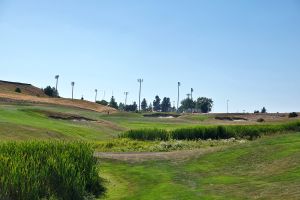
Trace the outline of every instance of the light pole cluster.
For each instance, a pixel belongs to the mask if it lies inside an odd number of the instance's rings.
[[[144,80],[141,78],[137,79],[137,80],[139,84],[139,113],[141,110],[141,100],[142,84]],[[180,92],[181,82],[177,82],[177,88],[178,92],[177,101],[177,112],[179,112],[180,94]],[[58,83],[60,76],[58,75],[55,76],[56,82],[56,86],[55,88],[57,93],[58,91]],[[75,82],[73,81],[71,82],[72,90],[72,101],[74,98],[74,92]],[[192,101],[193,99],[193,94],[194,90],[192,87],[189,94],[187,94],[188,99],[189,98],[191,98]],[[125,93],[124,91],[125,99],[124,104],[126,107],[127,103],[127,100],[129,93],[127,90]],[[95,89],[95,102],[97,102],[98,93],[98,89]],[[227,106],[227,113],[229,113],[229,100],[228,98],[226,102]],[[103,100],[105,97],[105,92],[106,91],[100,90],[104,92]],[[175,100],[173,103],[175,107]]]

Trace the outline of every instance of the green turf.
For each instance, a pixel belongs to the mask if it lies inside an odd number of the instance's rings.
[[[0,131],[1,139],[39,139],[56,138],[93,140],[100,140],[110,138],[114,135],[114,130],[106,127],[95,124],[82,122],[76,122],[61,120],[51,119],[41,113],[33,111],[31,105],[30,107],[20,106],[3,106],[3,104],[0,108]]]
[[[142,127],[149,128],[153,127],[171,129],[178,127],[186,127],[195,125],[192,120],[170,119],[146,118],[140,114],[132,113],[119,113],[108,115],[86,110],[60,106],[50,105],[36,105],[26,104],[22,105],[6,104],[1,103],[0,106],[0,135],[2,140],[11,139],[9,140],[40,139],[47,139],[51,138],[58,139],[79,139],[97,141],[110,139],[117,137],[118,134],[126,130],[133,129],[138,129]],[[51,119],[44,114],[44,111],[56,112],[74,114],[99,121],[99,123],[95,122],[76,122],[63,120]]]
[[[118,161],[104,160],[101,161],[102,171],[105,177],[109,178],[108,186],[109,190],[105,199],[194,199],[300,199],[300,132],[295,134],[279,135],[265,138],[252,142],[228,148],[223,151],[208,154],[196,159],[185,161],[153,161],[138,163],[131,163]]]

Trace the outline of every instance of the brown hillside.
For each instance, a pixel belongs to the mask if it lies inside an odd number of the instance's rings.
[[[0,102],[20,102],[50,104],[66,106],[73,107],[90,110],[98,112],[108,112],[112,113],[117,111],[116,110],[112,108],[98,104],[92,102],[79,100],[75,100],[60,98],[50,98],[46,95],[44,94],[42,90],[30,84],[13,82],[4,81],[0,81]],[[16,88],[20,88],[21,89],[21,93],[14,92]]]
[[[0,79],[0,92],[3,93],[10,93],[14,94],[16,89],[16,88],[20,88],[22,93],[22,94],[34,96],[43,97],[47,97],[41,89],[34,86],[30,84],[14,82],[2,81]]]
[[[111,107],[105,106],[91,102],[82,100],[75,100],[60,98],[56,98],[40,97],[22,94],[16,93],[6,93],[0,92],[0,102],[18,102],[33,103],[50,104],[66,106],[73,107],[90,110],[98,112],[107,112],[112,113],[117,111]]]

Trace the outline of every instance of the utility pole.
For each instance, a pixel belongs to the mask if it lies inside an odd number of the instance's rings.
[[[140,107],[141,107],[140,101],[141,95],[141,90],[143,79],[138,79],[139,85],[140,85],[139,90],[139,113],[141,109]]]
[[[181,84],[182,83],[178,82],[178,93],[177,106],[177,111],[178,113],[179,106],[179,102],[180,92],[180,88]]]
[[[58,87],[58,83],[59,75],[57,75],[55,76],[56,82],[56,92],[58,92],[58,89],[57,91]]]
[[[191,88],[191,100],[193,100],[193,94],[194,90],[195,89]]]
[[[227,100],[227,115],[229,112],[229,100]]]
[[[95,89],[95,94],[96,92],[95,97],[95,102],[97,102],[97,95],[98,91],[99,90]]]
[[[124,104],[126,108],[127,102],[127,97],[129,93],[130,92],[124,92],[125,98],[125,104]]]
[[[72,90],[72,101],[74,99],[73,96],[74,92],[74,88],[75,82],[71,82]]]

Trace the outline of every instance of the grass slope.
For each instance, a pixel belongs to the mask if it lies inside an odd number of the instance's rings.
[[[208,154],[196,159],[192,159],[187,161],[153,161],[133,163],[120,161],[108,160],[102,161],[102,169],[101,171],[108,180],[108,192],[105,199],[185,199],[276,199],[300,199],[300,133],[295,134],[279,135],[265,138],[249,143],[228,148],[226,150]]]
[[[13,140],[36,139],[78,139],[98,141],[110,139],[115,137],[122,132],[131,129],[137,129],[141,127],[154,127],[170,129],[183,127],[187,127],[195,125],[193,121],[177,119],[169,119],[147,118],[143,117],[141,114],[129,113],[114,113],[109,115],[92,111],[82,109],[56,105],[23,104],[19,105],[3,103],[0,104],[0,134],[1,140]],[[47,112],[52,112],[72,114],[96,120],[95,122],[76,122],[68,120],[64,120],[50,119],[45,113]]]

